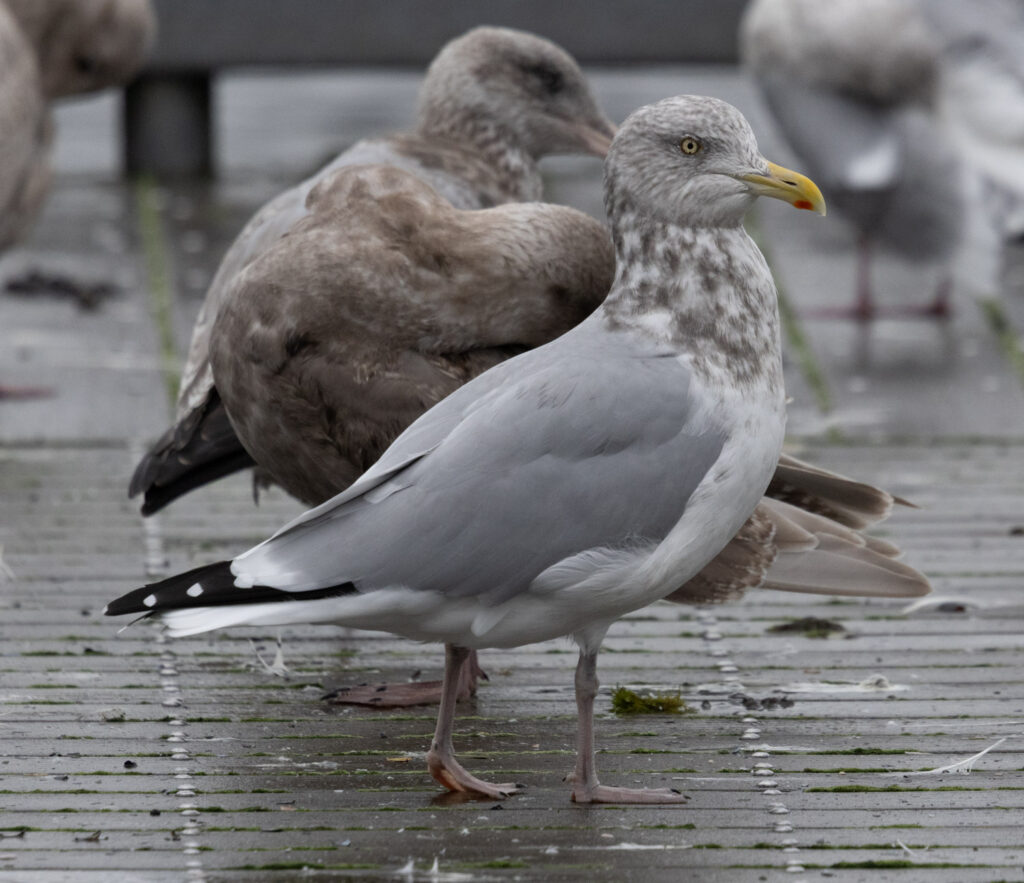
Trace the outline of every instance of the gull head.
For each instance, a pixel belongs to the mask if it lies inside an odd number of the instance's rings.
[[[798,208],[825,214],[825,202],[817,186],[805,176],[770,162],[760,155],[754,134],[744,116],[734,107],[715,98],[687,95],[674,97],[638,109],[625,121],[614,140],[605,165],[606,208],[613,223],[626,213],[677,226],[737,226],[757,196],[779,198]]]
[[[49,98],[94,91],[127,82],[139,68],[153,41],[156,30],[156,18],[149,0],[8,0],[8,5],[37,46],[44,91]]]
[[[498,27],[478,27],[446,44],[430,66],[419,96],[419,129],[443,134],[446,127],[455,128],[467,121],[483,126],[494,126],[498,135],[512,140],[535,159],[551,154],[574,153],[605,155],[617,128],[601,111],[584,76],[574,59],[556,44],[527,32]]]

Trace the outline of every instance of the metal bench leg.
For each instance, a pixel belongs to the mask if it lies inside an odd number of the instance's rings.
[[[201,73],[169,75],[150,74],[142,76],[127,88],[124,106],[124,166],[129,174],[149,173],[166,176],[211,176],[214,171],[211,105],[211,76]]]

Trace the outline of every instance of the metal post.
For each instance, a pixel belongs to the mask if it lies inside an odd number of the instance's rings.
[[[127,87],[124,106],[125,169],[128,174],[150,173],[160,176],[211,176],[213,172],[213,140],[212,136],[211,77],[205,73],[180,73],[176,74],[146,74]]]

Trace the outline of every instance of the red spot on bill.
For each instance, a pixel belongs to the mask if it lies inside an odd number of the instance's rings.
[[[814,206],[810,201],[806,200],[798,200],[793,203],[794,206],[799,209],[809,210],[813,210]]]

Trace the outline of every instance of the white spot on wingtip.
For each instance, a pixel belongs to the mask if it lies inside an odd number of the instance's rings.
[[[200,584],[196,583],[186,590],[186,594],[191,597],[198,597],[202,595],[204,590]]]
[[[105,605],[102,611],[102,615],[107,615],[109,607],[109,605]]]
[[[234,583],[237,588],[245,589],[252,588],[254,584],[254,579],[251,575],[245,574],[240,574],[236,576]]]
[[[151,594],[143,600],[143,604],[148,607],[154,607],[157,602],[157,597],[153,594]]]

